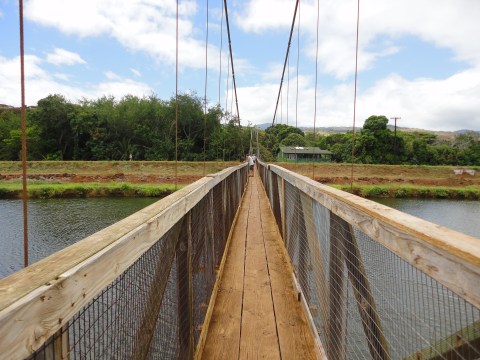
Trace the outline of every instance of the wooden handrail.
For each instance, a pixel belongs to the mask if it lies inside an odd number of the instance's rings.
[[[376,241],[418,269],[422,271],[476,307],[480,309],[480,251],[480,240],[462,233],[443,227],[404,213],[380,204],[318,183],[306,177],[275,165],[268,165],[269,169],[306,194],[338,216],[359,229]]]
[[[121,274],[152,246],[189,211],[217,184],[247,164],[242,164],[224,170],[214,175],[209,175],[132,215],[28,267],[0,280],[0,353],[6,358],[25,358],[38,348],[103,289]]]

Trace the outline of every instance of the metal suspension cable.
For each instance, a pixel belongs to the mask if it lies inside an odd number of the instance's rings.
[[[219,72],[218,93],[218,103],[220,107],[221,99],[221,91],[222,69],[222,62],[223,40],[223,26],[224,10],[224,6],[222,1],[222,9],[221,22],[220,41],[219,62]],[[225,161],[225,129],[222,133],[223,146],[222,157],[223,161]]]
[[[316,39],[316,50],[315,73],[315,79],[314,102],[314,125],[313,129],[314,135],[314,142],[316,138],[316,129],[317,107],[317,97],[318,75],[318,60],[319,38],[319,26],[320,6],[320,2],[321,1],[317,0],[317,16]],[[315,161],[313,161],[312,172],[312,179],[315,180]]]
[[[283,70],[282,73],[279,90],[277,98],[275,110],[272,122],[272,126],[275,125],[275,120],[278,107],[279,100],[282,88],[284,77],[285,71],[287,64],[287,60],[288,62],[290,48],[293,31],[294,29],[297,10],[299,3],[300,0],[296,0],[295,8],[291,27],[286,53]],[[287,116],[287,122],[288,120],[288,114]]]
[[[27,189],[27,162],[26,164],[27,155],[26,126],[25,92],[25,78],[24,55],[24,33],[23,10],[23,0],[19,0],[19,9],[20,31],[20,48],[21,82],[21,147],[22,169],[22,185],[23,219],[24,241],[24,267],[28,266],[28,218]]]
[[[175,101],[176,105],[175,124],[175,190],[177,189],[178,183],[178,114],[179,110],[178,103],[178,52],[179,18],[179,11],[178,13],[179,5],[179,0],[177,0],[176,3],[176,69],[175,73],[176,77],[176,94]]]
[[[222,1],[222,9],[221,22],[220,41],[219,61],[219,73],[218,92],[218,102],[219,106],[221,102],[221,89],[222,69],[222,61],[223,41],[223,27],[224,9],[224,5]]]
[[[283,124],[283,90],[281,91],[280,104],[280,114],[281,124]]]
[[[231,58],[227,57],[227,77],[226,90],[225,109],[225,114],[227,115],[228,113],[228,104],[229,88],[229,84],[230,72],[229,73],[230,68],[229,63]],[[227,117],[226,115],[225,118],[225,125],[227,125]],[[224,138],[224,153],[225,151],[225,136]],[[229,158],[230,160],[230,157]]]
[[[240,118],[238,104],[238,98],[237,93],[235,76],[233,59],[233,55],[231,43],[231,36],[229,24],[228,9],[227,4],[227,0],[224,0],[225,15],[227,28],[228,36],[229,48],[230,56],[230,60],[232,71],[232,75],[234,91],[235,95],[236,107],[238,119],[238,123],[240,126]]]
[[[358,70],[358,54],[359,32],[360,6],[360,0],[357,0],[357,16],[356,39],[356,46],[355,67],[355,71],[354,94],[354,99],[353,122],[352,145],[351,171],[351,177],[350,181],[351,189],[353,189],[353,183],[354,161],[355,139],[355,134],[356,112],[357,86]]]
[[[295,110],[295,127],[298,128],[298,106],[299,86],[299,72],[300,50],[300,34],[301,16],[300,18],[301,11],[300,2],[299,0],[298,13],[297,38],[297,54],[296,75],[296,89]],[[297,146],[295,146],[295,160],[298,167],[298,165]]]
[[[300,31],[301,19],[300,15],[301,13],[300,8],[300,3],[299,1],[298,13],[298,17],[297,38],[297,56],[296,77],[296,92],[295,113],[295,127],[298,127],[298,105],[299,85],[299,72],[300,50]]]
[[[290,61],[288,56],[287,67],[287,93],[286,98],[287,96],[286,103],[286,125],[288,125],[289,117],[289,98],[290,80]]]
[[[203,176],[207,175],[206,174],[206,138],[207,116],[207,94],[208,72],[208,43],[209,21],[209,0],[207,0],[206,21],[206,30],[205,53],[205,82],[204,105],[204,134],[203,155]]]

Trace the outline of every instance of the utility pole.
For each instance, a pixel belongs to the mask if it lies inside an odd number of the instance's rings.
[[[399,120],[402,118],[400,117],[393,117],[389,118],[394,120],[394,155],[394,164],[398,163],[397,162],[397,139],[396,132],[397,124],[397,120]]]

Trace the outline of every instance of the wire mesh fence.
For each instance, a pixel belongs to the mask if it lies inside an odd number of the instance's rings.
[[[246,184],[248,169],[244,166],[237,169],[219,182],[212,176],[213,186],[193,207],[116,279],[103,289],[28,358],[29,359],[185,359],[192,358],[199,340],[220,264],[230,230]]]
[[[428,274],[394,252],[353,224],[344,220],[340,205],[326,195],[323,204],[297,187],[302,178],[294,176],[288,179],[282,178],[279,174],[263,164],[259,164],[259,173],[265,185],[271,206],[281,230],[283,227],[285,245],[319,336],[329,359],[480,359],[480,309],[445,286]],[[402,237],[399,231],[397,237]]]

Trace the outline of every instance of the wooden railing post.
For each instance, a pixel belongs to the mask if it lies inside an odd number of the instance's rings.
[[[345,297],[344,274],[344,248],[343,239],[345,235],[345,229],[341,222],[341,218],[330,212],[330,250],[329,273],[329,284],[330,288],[329,295],[329,328],[327,340],[327,353],[329,359],[333,359],[342,360],[346,359],[345,347],[346,341],[346,312]]]
[[[280,194],[281,210],[282,228],[281,228],[283,240],[285,244],[286,230],[286,223],[285,218],[286,212],[285,214],[286,208],[286,204],[285,199],[286,201],[285,190],[285,181],[282,177],[281,180],[281,196]]]
[[[311,256],[314,261],[313,267],[314,277],[314,282],[316,290],[316,296],[319,302],[324,298],[329,298],[329,292],[326,275],[325,274],[325,265],[323,259],[323,255],[318,231],[315,222],[313,203],[312,199],[306,195],[302,194],[301,199],[304,215],[306,234]],[[328,331],[328,302],[324,302],[327,306],[320,306],[320,312],[322,328],[325,335]]]
[[[49,345],[45,347],[44,354],[44,360],[66,360],[70,359],[69,348],[69,335],[68,324],[67,324],[57,331],[53,337],[53,341]]]
[[[352,226],[345,221],[341,219],[341,225],[344,229],[344,235],[346,264],[350,281],[353,289],[356,300],[359,313],[362,320],[363,329],[367,339],[369,349],[372,359],[379,360],[391,359],[388,351],[388,347],[377,311],[375,301],[371,291],[370,285],[357,243],[353,231]]]
[[[176,254],[177,264],[177,281],[178,321],[179,327],[178,331],[179,353],[179,359],[192,359],[194,354],[193,321],[193,290],[192,257],[192,228],[191,211],[186,216],[184,224],[177,246]]]

